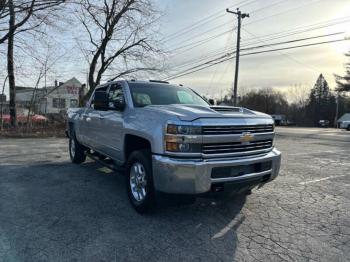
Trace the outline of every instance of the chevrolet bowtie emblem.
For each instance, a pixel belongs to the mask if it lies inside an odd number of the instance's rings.
[[[240,137],[240,141],[243,143],[247,143],[251,142],[254,138],[254,135],[249,132],[244,132]]]

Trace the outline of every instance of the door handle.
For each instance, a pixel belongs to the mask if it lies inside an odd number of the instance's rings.
[[[106,117],[102,116],[97,117],[102,120],[105,119],[105,118]]]

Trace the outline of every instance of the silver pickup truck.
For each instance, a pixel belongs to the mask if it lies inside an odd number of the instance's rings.
[[[138,212],[150,211],[155,206],[157,194],[168,193],[183,196],[192,196],[221,191],[248,192],[253,188],[271,181],[278,176],[282,154],[274,147],[274,122],[270,116],[243,108],[234,107],[212,106],[192,89],[159,81],[122,81],[107,82],[97,87],[85,108],[68,109],[68,119],[69,151],[72,162],[78,164],[84,162],[87,155],[101,161],[112,168],[125,170],[127,191],[131,203]]]

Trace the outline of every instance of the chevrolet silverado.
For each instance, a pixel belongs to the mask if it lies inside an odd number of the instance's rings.
[[[253,188],[274,180],[279,173],[281,154],[274,146],[274,120],[268,115],[239,107],[219,106],[212,106],[192,89],[159,81],[120,80],[106,83],[96,87],[85,108],[73,108],[68,110],[68,122],[69,150],[71,161],[78,164],[84,162],[87,155],[117,170],[125,171],[128,196],[133,207],[139,212],[146,212],[154,208],[159,193],[194,196],[220,191],[248,192]]]

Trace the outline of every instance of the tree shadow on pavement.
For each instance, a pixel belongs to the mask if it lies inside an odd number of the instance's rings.
[[[239,195],[229,199],[211,199],[199,198],[194,205],[163,207],[153,214],[141,215],[135,212],[129,204],[125,188],[125,180],[123,176],[98,171],[100,166],[92,162],[81,165],[66,163],[24,166],[18,165],[0,167],[0,260],[19,261],[140,261],[191,261],[195,260],[218,261],[234,260],[237,243],[237,230],[245,217],[240,212],[246,200],[245,196]]]

